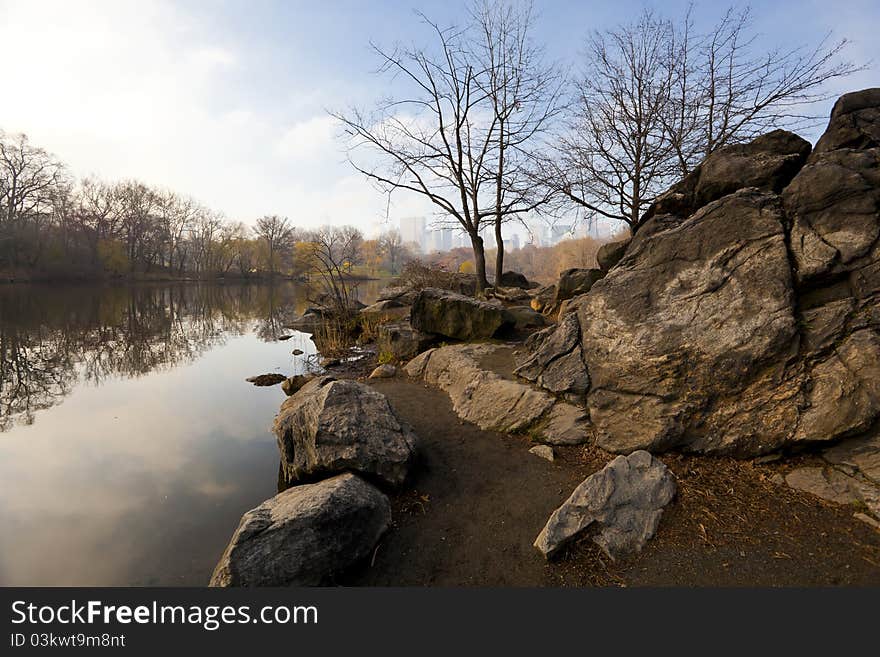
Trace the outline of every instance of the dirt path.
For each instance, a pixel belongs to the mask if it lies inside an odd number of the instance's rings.
[[[880,585],[880,532],[851,517],[854,509],[833,506],[769,481],[778,466],[761,466],[724,459],[667,455],[662,459],[677,474],[679,497],[665,512],[658,534],[639,556],[613,564],[586,538],[571,546],[561,558],[548,565],[531,544],[550,514],[586,476],[602,467],[610,457],[591,448],[558,448],[554,464],[528,453],[528,439],[483,431],[457,418],[445,393],[402,378],[369,382],[388,397],[399,415],[413,426],[421,439],[422,463],[410,489],[393,497],[394,526],[380,544],[371,563],[350,574],[342,583],[354,585],[514,586],[605,585]]]

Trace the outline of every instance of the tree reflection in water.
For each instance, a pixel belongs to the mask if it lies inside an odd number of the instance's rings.
[[[98,386],[110,378],[131,378],[193,362],[207,350],[223,343],[227,338],[253,331],[261,340],[272,341],[285,332],[284,324],[305,307],[307,291],[290,283],[272,285],[246,284],[145,284],[129,286],[0,286],[0,433],[17,424],[32,424],[40,411],[58,404],[79,381]]]

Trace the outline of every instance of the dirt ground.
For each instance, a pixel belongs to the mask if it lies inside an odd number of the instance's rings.
[[[458,419],[446,394],[421,383],[399,378],[369,382],[387,396],[401,418],[411,424],[421,439],[421,463],[409,487],[392,495],[393,525],[368,562],[338,583],[352,585],[387,586],[783,586],[880,585],[880,532],[851,516],[858,509],[836,506],[769,481],[773,475],[790,467],[783,463],[761,465],[728,459],[669,454],[660,457],[677,476],[678,498],[666,509],[657,534],[639,555],[613,563],[585,536],[548,564],[531,545],[549,516],[584,478],[604,466],[611,456],[591,447],[558,448],[553,464],[529,453],[528,438],[483,431]]]

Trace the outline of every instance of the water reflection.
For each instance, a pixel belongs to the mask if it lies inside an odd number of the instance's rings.
[[[228,337],[252,331],[262,340],[271,341],[286,331],[283,325],[306,305],[306,291],[292,284],[272,285],[193,285],[114,287],[0,286],[0,431],[6,431],[16,422],[32,424],[38,412],[59,403],[77,381],[98,385],[113,377],[134,377],[192,362],[208,349],[223,343]]]
[[[295,373],[315,350],[305,333],[283,342],[277,340],[287,319],[306,305],[306,292],[292,285],[177,285],[122,287],[0,286],[0,528],[0,585],[203,585],[242,513],[275,493],[278,455],[269,427],[283,395],[279,388],[256,388],[244,382],[245,377],[266,372]],[[307,352],[294,357],[294,348]]]

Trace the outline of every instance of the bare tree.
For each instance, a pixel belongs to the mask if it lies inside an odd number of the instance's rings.
[[[540,134],[554,113],[559,77],[543,67],[540,51],[529,42],[533,14],[528,6],[517,10],[495,1],[474,5],[469,25],[444,28],[419,14],[433,36],[433,47],[398,48],[390,51],[373,46],[381,61],[380,72],[398,80],[406,89],[401,96],[381,102],[373,114],[354,109],[349,114],[335,113],[349,138],[349,159],[353,166],[389,194],[402,190],[421,194],[439,209],[440,220],[459,224],[471,241],[479,290],[488,286],[482,229],[509,219],[524,215],[544,201],[531,193],[535,187],[524,183],[522,160],[528,156],[528,143]],[[498,261],[503,266],[503,252]]]
[[[728,144],[749,140],[773,128],[801,129],[817,120],[809,112],[810,105],[828,98],[825,83],[859,70],[854,64],[838,59],[847,41],[829,44],[827,36],[813,49],[758,51],[756,34],[750,31],[749,12],[729,10],[718,24],[705,35],[695,34],[690,10],[675,23],[646,10],[637,21],[603,33],[594,33],[588,38],[586,68],[577,86],[575,101],[556,155],[543,161],[537,177],[569,203],[593,215],[623,221],[634,233],[646,208],[671,182],[691,171],[706,155]]]
[[[287,217],[281,217],[277,215],[267,215],[257,220],[255,231],[258,237],[266,243],[270,276],[274,277],[276,270],[276,261],[278,254],[291,248],[293,243],[294,231]]]
[[[396,230],[390,230],[379,236],[378,246],[380,251],[388,260],[390,272],[393,276],[397,274],[402,260],[408,250],[404,244],[400,232]]]
[[[358,229],[350,226],[325,226],[316,230],[308,232],[302,237],[305,253],[306,265],[321,285],[323,294],[322,301],[329,304],[336,315],[340,317],[346,316],[352,309],[352,294],[355,288],[351,285],[348,274],[352,263],[358,259],[364,236]]]
[[[521,220],[528,213],[539,208],[550,200],[547,191],[533,186],[530,173],[536,154],[543,145],[541,139],[562,109],[563,78],[556,66],[545,63],[543,50],[532,43],[531,35],[534,19],[532,3],[515,4],[499,0],[483,0],[472,7],[473,20],[477,28],[474,49],[481,74],[476,79],[485,94],[496,124],[494,148],[490,151],[491,157],[483,166],[494,196],[491,208],[496,244],[495,282],[498,286],[503,272],[505,251],[501,225],[511,219]]]
[[[63,165],[43,149],[31,145],[25,134],[9,136],[0,131],[0,245],[6,254],[5,261],[11,265],[25,257],[32,266],[43,247],[39,235],[41,224],[49,218],[52,213],[54,198],[66,176]]]

